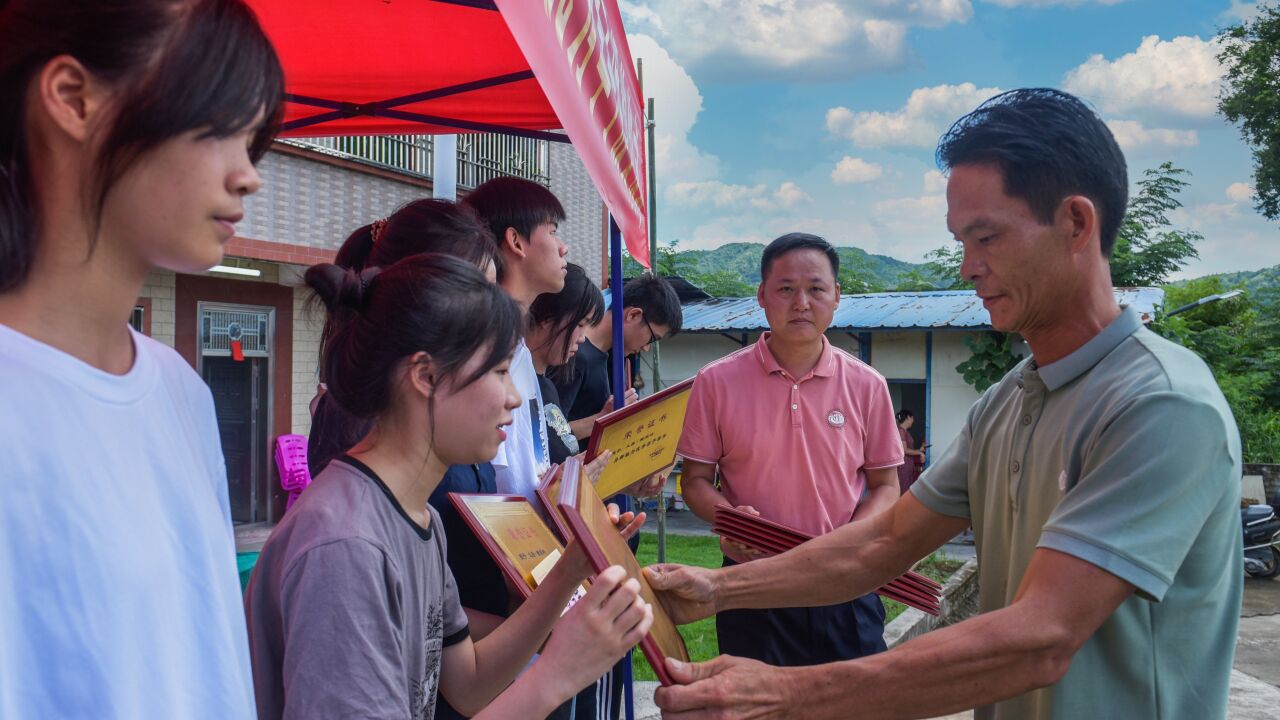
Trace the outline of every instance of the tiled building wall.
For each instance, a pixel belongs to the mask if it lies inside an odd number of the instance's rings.
[[[565,143],[550,143],[550,188],[565,206],[567,221],[560,229],[560,235],[569,247],[568,259],[584,268],[589,276],[599,285],[602,279],[602,258],[603,230],[606,220],[603,202],[573,146]]]
[[[294,287],[294,298],[292,399],[292,433],[305,435],[310,432],[310,401],[314,396],[318,380],[316,371],[318,360],[323,314],[314,310],[307,301],[311,294],[307,287]]]
[[[174,302],[175,274],[169,271],[154,270],[148,275],[139,297],[151,298],[151,316],[150,321],[151,337],[171,347],[175,345],[175,307]]]
[[[354,229],[389,214],[400,206],[412,200],[430,196],[429,190],[421,186],[274,150],[267,153],[257,167],[262,179],[261,191],[245,199],[245,218],[237,227],[238,235],[248,238],[284,243],[336,249]]]

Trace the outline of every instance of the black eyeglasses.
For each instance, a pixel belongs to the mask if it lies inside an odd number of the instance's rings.
[[[651,345],[661,340],[661,338],[654,331],[646,316],[643,319],[650,334],[650,338],[646,345],[647,346]]]

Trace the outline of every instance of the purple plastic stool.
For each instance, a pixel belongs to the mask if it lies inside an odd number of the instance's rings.
[[[292,505],[294,495],[306,488],[312,480],[307,461],[307,436],[290,434],[278,436],[276,444],[275,458],[282,488],[292,493],[288,505]]]

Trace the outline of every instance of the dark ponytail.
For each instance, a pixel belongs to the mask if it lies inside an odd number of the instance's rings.
[[[909,418],[914,419],[914,415],[911,410],[904,409],[895,414],[896,423],[900,424]]]
[[[280,62],[251,10],[240,0],[5,0],[0,3],[0,121],[0,293],[23,285],[31,269],[37,235],[36,198],[26,126],[28,88],[48,60],[64,54],[74,57],[99,80],[115,87],[110,118],[101,126],[102,140],[83,210],[94,233],[109,189],[143,153],[168,140],[191,130],[217,137],[229,137],[252,125],[262,113],[264,119],[255,129],[249,155],[256,161],[266,152],[281,114],[284,86]]]
[[[322,369],[331,395],[341,408],[360,418],[376,418],[392,404],[392,375],[402,360],[420,351],[429,354],[442,381],[460,388],[475,381],[511,355],[522,331],[521,309],[498,287],[488,282],[477,268],[459,259],[441,254],[420,254],[381,269],[367,269],[358,273],[327,264],[314,266],[306,272],[306,281],[329,310],[333,330],[322,353]],[[484,353],[484,361],[469,377],[459,377],[460,369],[478,352]]]

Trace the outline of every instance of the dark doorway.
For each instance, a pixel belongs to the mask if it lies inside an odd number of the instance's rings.
[[[888,380],[891,399],[895,413],[905,409],[913,413],[915,420],[913,426],[909,432],[915,440],[914,446],[918,448],[925,441],[926,417],[926,382],[922,380]]]
[[[272,387],[271,378],[272,308],[257,306],[198,302],[200,353],[199,371],[213,395],[227,474],[232,520],[236,523],[256,523],[271,521],[271,475],[269,466],[272,432],[270,411]]]
[[[230,357],[204,357],[202,364],[202,375],[212,392],[226,468],[232,520],[237,523],[261,522],[268,517],[267,494],[261,486],[268,476],[265,462],[268,454],[265,445],[268,423],[267,404],[267,358],[248,358],[238,361]]]

